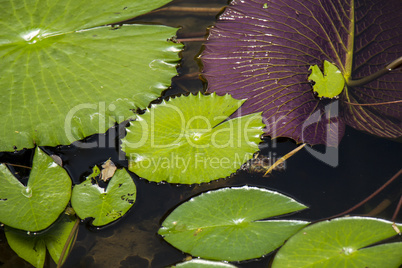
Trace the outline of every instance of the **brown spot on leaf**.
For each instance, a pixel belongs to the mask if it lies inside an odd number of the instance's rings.
[[[102,165],[102,169],[103,168],[100,175],[100,179],[104,181],[105,182],[114,175],[115,172],[117,168],[116,167],[113,162],[109,159]]]

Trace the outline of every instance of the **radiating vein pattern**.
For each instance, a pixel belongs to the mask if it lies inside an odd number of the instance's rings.
[[[189,184],[208,182],[229,176],[238,170],[242,164],[252,158],[254,152],[258,150],[258,146],[264,127],[261,114],[253,114],[228,120],[229,116],[241,106],[244,100],[236,100],[229,95],[219,96],[212,94],[207,96],[200,94],[196,96],[191,94],[186,97],[182,96],[157,105],[153,105],[126,129],[128,134],[122,141],[122,149],[126,154],[129,161],[129,170],[150,181]]]
[[[356,6],[356,21],[366,21],[375,23],[356,23],[356,32],[353,70],[353,79],[358,79],[374,73],[383,68],[397,58],[402,56],[402,22],[399,15],[402,14],[402,2],[397,0],[385,1],[376,1],[372,0],[358,2]],[[390,104],[382,105],[366,106],[346,105],[345,120],[347,124],[351,125],[360,130],[366,131],[375,135],[394,138],[402,135],[402,103],[391,103],[402,100],[402,70],[398,69],[362,86],[354,88],[348,91],[348,98],[350,102],[364,104],[374,104],[378,103],[391,102]]]
[[[171,77],[177,74],[176,65],[179,59],[178,53],[183,45],[166,41],[176,34],[177,29],[158,25],[127,25],[117,28],[101,25],[121,21],[163,5],[170,0],[138,1],[120,1],[116,3],[108,1],[71,1],[67,3],[60,1],[28,0],[24,1],[0,0],[0,26],[4,29],[0,33],[0,104],[2,108],[0,114],[5,121],[0,131],[0,151],[11,151],[15,149],[30,148],[35,144],[45,146],[65,145],[93,134],[105,132],[108,128],[133,116],[131,109],[144,108],[171,84]]]
[[[363,125],[368,121],[366,113],[360,112],[367,110],[347,106],[348,94],[357,91],[352,88],[342,93],[339,101],[326,99],[321,100],[314,96],[311,84],[308,80],[310,66],[315,65],[322,67],[325,60],[335,64],[348,80],[352,71],[353,50],[355,42],[357,50],[369,42],[373,43],[377,39],[369,29],[366,34],[361,28],[369,28],[373,18],[355,17],[355,6],[359,7],[365,5],[349,0],[325,1],[321,0],[293,1],[234,0],[219,18],[215,27],[210,30],[210,34],[201,58],[204,65],[204,75],[208,82],[208,91],[222,95],[228,93],[239,99],[248,98],[240,111],[244,113],[263,112],[264,122],[267,126],[265,133],[273,138],[282,136],[291,138],[297,141],[315,144],[337,145],[342,137],[345,126],[342,110],[346,110],[346,119],[349,124],[357,128],[357,117],[365,119]],[[349,108],[359,115],[354,117],[355,121],[350,120]],[[395,38],[396,33],[387,31],[381,35]],[[368,35],[354,39],[354,31]],[[378,68],[386,66],[387,61],[377,61]],[[359,90],[364,94],[373,96],[372,91]],[[363,21],[355,30],[355,20]],[[385,57],[393,58],[398,52],[391,55],[387,52]],[[397,5],[395,0],[388,6]],[[374,69],[369,66],[363,68]],[[373,133],[366,127],[366,131]],[[384,16],[377,15],[386,20]],[[384,5],[389,5],[384,0]]]

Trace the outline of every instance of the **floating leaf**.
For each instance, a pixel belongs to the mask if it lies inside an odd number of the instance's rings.
[[[127,134],[121,145],[129,160],[129,170],[150,181],[189,184],[207,182],[212,180],[226,177],[233,173],[257,151],[263,126],[261,114],[253,114],[226,121],[227,117],[239,108],[245,100],[236,100],[228,95],[219,97],[214,94],[206,96],[201,94],[195,95],[190,94],[186,97],[178,97],[150,108],[127,128]]]
[[[46,256],[46,248],[48,249],[51,256],[56,263],[60,260],[61,254],[76,221],[70,219],[68,216],[64,215],[61,220],[54,225],[46,232],[42,234],[28,235],[7,227],[5,229],[6,238],[9,245],[17,254],[19,256],[36,267],[43,267]],[[70,247],[71,245],[72,239],[70,242]]]
[[[397,234],[392,227],[392,222],[373,218],[353,217],[346,217],[317,223],[305,228],[295,235],[290,238],[283,247],[279,250],[274,259],[272,268],[291,267],[377,267],[399,268],[402,263],[402,243],[394,243],[382,244],[373,246],[372,245]]]
[[[233,265],[228,263],[219,262],[206,260],[200,259],[192,259],[192,260],[177,264],[178,265],[176,265],[172,267],[189,268],[199,268],[197,267],[204,268],[235,268],[237,267]]]
[[[258,188],[245,186],[241,188],[226,188],[208,192],[194,198],[175,209],[164,221],[158,233],[163,236],[166,241],[182,251],[198,257],[214,260],[237,261],[261,257],[282,245],[286,239],[309,223],[291,220],[262,220],[268,218],[300,210],[306,207],[292,199],[276,192]]]
[[[108,128],[133,116],[131,110],[137,107],[144,108],[164,90],[170,85],[172,76],[176,75],[176,64],[179,60],[178,53],[183,45],[168,41],[178,29],[156,25],[124,25],[120,27],[101,26],[106,24],[119,22],[147,12],[171,1],[170,0],[74,1],[67,3],[60,0],[52,1],[38,0],[16,1],[1,1],[0,64],[0,101],[1,107],[0,116],[5,120],[0,131],[0,151],[12,151],[14,146],[20,149],[32,147],[36,144],[53,146],[61,144],[68,144],[95,133],[105,132]]]
[[[94,179],[101,174],[101,172],[98,166],[95,165],[92,170],[92,174],[90,174],[87,178],[87,179],[91,178],[95,178]]]
[[[93,225],[98,226],[105,225],[121,217],[129,210],[136,200],[136,187],[131,177],[125,169],[121,169],[116,171],[114,175],[108,184],[106,191],[97,185],[92,183],[91,174],[83,183],[74,186],[71,200],[72,206],[78,216],[82,219],[90,217],[94,217]]]
[[[34,157],[32,169],[26,187],[14,177],[4,164],[0,164],[0,222],[11,227],[33,232],[45,229],[53,223],[65,209],[71,197],[71,179],[65,170],[57,164],[37,146]]]
[[[402,24],[399,17],[402,12],[401,0],[362,0],[324,1],[320,0],[300,1],[233,0],[230,5],[220,16],[216,26],[212,28],[201,57],[204,65],[204,75],[208,82],[208,92],[215,92],[220,95],[230,93],[234,98],[241,99],[247,98],[242,110],[243,114],[263,112],[264,123],[267,125],[266,134],[272,137],[289,137],[299,142],[313,144],[319,143],[336,146],[342,138],[346,124],[358,129],[383,137],[397,137],[402,135],[402,72],[397,70],[389,72],[387,66],[402,55]],[[322,69],[326,61],[333,63],[342,73],[347,85],[340,95],[339,101],[321,100],[313,95],[312,85],[308,82],[309,68],[316,65]],[[385,73],[373,81],[357,82],[353,80],[372,75],[378,71]],[[358,104],[385,103],[389,104],[362,106]]]
[[[314,92],[316,92],[318,97],[332,98],[336,97],[343,91],[344,87],[344,78],[342,74],[338,68],[334,65],[327,61],[324,61],[323,73],[316,64],[310,67],[311,73],[308,79],[314,82],[313,88]]]

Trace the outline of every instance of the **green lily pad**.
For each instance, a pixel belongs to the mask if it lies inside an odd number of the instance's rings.
[[[291,220],[262,220],[268,218],[300,210],[306,207],[292,199],[276,192],[258,188],[245,186],[240,188],[226,188],[205,193],[191,199],[174,210],[164,221],[158,233],[163,236],[166,241],[182,251],[198,257],[213,260],[238,261],[261,257],[282,245],[286,239],[308,224],[308,222]]]
[[[136,200],[136,187],[131,177],[125,169],[121,169],[116,171],[114,175],[109,182],[106,191],[97,185],[92,183],[92,174],[83,183],[74,186],[71,200],[72,206],[78,216],[82,219],[90,217],[94,217],[93,226],[100,226],[105,225],[120,218],[129,210]],[[94,173],[98,171],[94,167]]]
[[[242,164],[252,158],[254,152],[258,150],[263,127],[261,114],[253,114],[228,120],[229,116],[241,106],[244,100],[236,100],[229,95],[219,96],[215,94],[207,95],[190,95],[186,97],[178,97],[150,108],[127,128],[127,136],[123,139],[122,148],[129,160],[129,170],[146,179],[157,182],[164,181],[171,183],[178,183],[189,184],[207,182],[212,180],[226,177],[237,170]]]
[[[308,69],[312,71],[308,78],[310,80],[314,82],[313,88],[314,92],[316,92],[318,97],[333,98],[337,97],[343,90],[345,85],[345,80],[343,76],[341,71],[333,64],[325,60],[323,69],[324,75],[318,66],[314,65]]]
[[[42,234],[30,235],[22,233],[6,226],[5,231],[6,238],[9,245],[17,254],[19,256],[36,267],[43,267],[46,256],[46,247],[48,250],[53,260],[57,263],[61,257],[61,254],[76,221],[71,219],[66,215],[63,215],[62,219],[54,225],[46,232]],[[67,258],[67,254],[63,257]],[[70,247],[71,245],[72,239],[70,242]]]
[[[33,164],[26,188],[21,182],[16,179],[4,164],[0,164],[0,222],[14,228],[33,232],[45,229],[53,223],[65,209],[71,197],[71,179],[65,170],[56,163],[37,146],[34,157]]]
[[[201,259],[192,259],[192,260],[177,264],[178,265],[176,265],[172,267],[189,268],[199,268],[197,267],[204,268],[236,268],[236,266],[232,265],[232,264],[214,261],[205,260]]]
[[[71,143],[93,134],[104,132],[116,122],[121,122],[134,116],[130,109],[144,108],[164,90],[170,85],[172,77],[177,74],[176,67],[182,45],[167,40],[176,34],[177,28],[154,25],[124,25],[119,28],[102,25],[122,21],[147,12],[171,1],[169,0],[75,1],[67,2],[59,0],[52,1],[38,0],[12,1],[1,2],[0,63],[0,104],[4,127],[0,129],[0,151],[13,151],[13,145],[19,149],[34,147],[34,144],[52,146]]]
[[[398,268],[402,263],[402,243],[391,243],[372,246],[373,244],[396,235],[396,231],[392,228],[392,222],[374,218],[354,217],[346,217],[317,223],[307,227],[289,239],[284,246],[280,249],[275,257],[272,268],[290,267],[361,267],[380,268],[384,267],[391,268]],[[400,229],[402,225],[398,224]]]

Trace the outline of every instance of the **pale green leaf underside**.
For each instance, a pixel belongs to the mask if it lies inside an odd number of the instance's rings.
[[[273,268],[290,267],[307,267],[362,267],[379,268],[383,267],[398,268],[402,263],[402,243],[393,243],[371,246],[373,244],[393,236],[397,234],[392,227],[392,222],[379,219],[358,217],[350,217],[316,223],[304,229],[289,239],[283,247],[278,252],[273,263]],[[399,228],[402,227],[399,223]]]
[[[53,226],[45,233],[37,235],[28,235],[7,227],[5,229],[6,238],[9,245],[19,256],[36,267],[43,267],[46,256],[46,247],[53,259],[57,264],[66,242],[71,232],[75,222],[65,215],[65,216]]]
[[[98,226],[105,225],[119,218],[125,214],[135,202],[136,196],[136,187],[131,177],[125,169],[121,169],[116,171],[114,175],[110,180],[105,193],[103,189],[96,184],[92,184],[90,177],[82,183],[74,186],[71,200],[72,206],[75,211],[80,218],[83,219],[90,217],[94,217],[93,225]]]
[[[158,233],[163,236],[165,240],[182,251],[198,257],[215,260],[238,261],[260,257],[272,251],[282,245],[286,239],[305,226],[308,222],[287,220],[264,220],[264,219],[300,210],[306,207],[292,199],[276,192],[258,188],[245,186],[241,188],[226,188],[208,192],[192,199],[176,208],[166,219]]]
[[[87,14],[82,14],[89,6],[82,10],[76,9],[89,3],[77,1],[67,3],[59,1],[53,4],[62,11],[54,19],[50,9],[38,9],[46,1],[37,1],[37,8],[32,8],[33,16],[27,15],[27,10],[16,6],[7,11],[2,8],[1,12],[5,13],[0,24],[3,28],[0,38],[0,104],[2,108],[0,112],[5,127],[0,129],[0,151],[12,151],[14,145],[19,149],[32,147],[36,144],[53,146],[61,144],[68,144],[95,133],[104,132],[116,122],[122,122],[133,115],[130,109],[146,107],[150,101],[158,97],[170,84],[171,77],[177,74],[175,65],[179,59],[178,53],[183,46],[166,40],[175,35],[177,28],[153,25],[125,25],[115,30],[105,26],[88,29],[79,26],[83,21],[78,20],[82,16],[87,17],[87,23],[96,26],[107,23],[106,18],[112,19],[108,15],[96,13],[99,9],[108,10],[108,6],[117,4],[109,1],[105,4],[95,2],[95,9]],[[130,1],[148,10],[157,3],[168,1]],[[26,1],[28,7],[36,1]],[[133,9],[131,14],[138,15]]]
[[[0,164],[0,222],[11,227],[28,231],[38,231],[46,228],[52,224],[59,216],[63,212],[69,201],[71,196],[71,180],[65,169],[56,164],[53,160],[37,147],[33,161],[33,165],[26,188],[11,173],[4,164]]]
[[[129,169],[138,175],[151,181],[189,184],[207,182],[212,180],[226,177],[237,170],[242,164],[251,158],[254,152],[258,150],[263,126],[261,114],[253,114],[225,121],[231,114],[241,106],[244,101],[234,99],[228,95],[223,96],[198,94],[197,96],[191,94],[186,97],[182,96],[160,104],[154,105],[142,115],[127,128],[127,136],[123,139],[122,148],[129,160]]]

